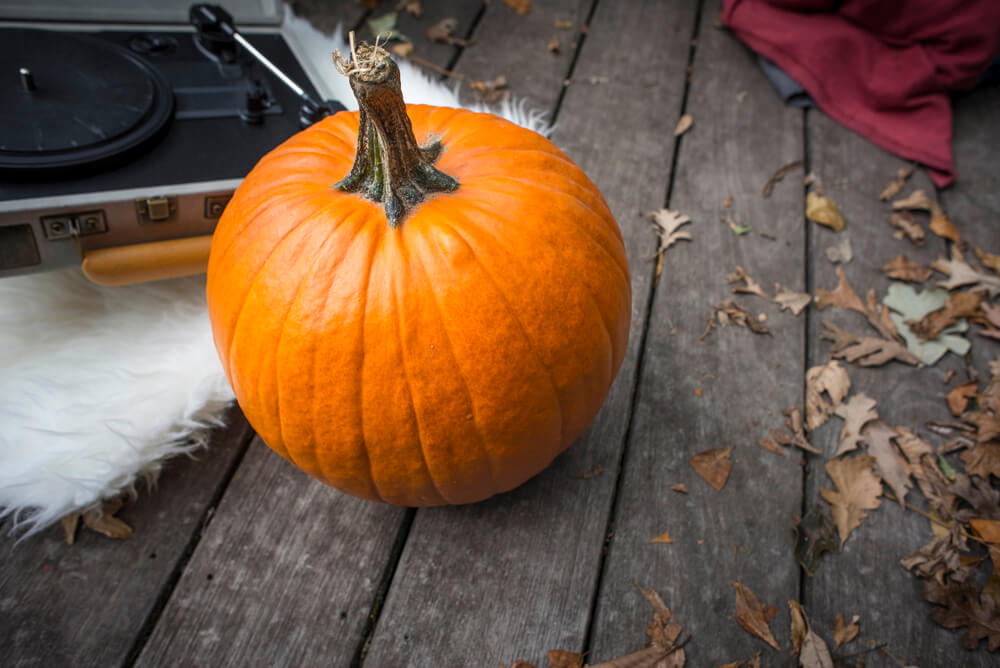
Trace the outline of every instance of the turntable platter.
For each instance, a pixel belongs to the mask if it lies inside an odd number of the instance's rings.
[[[170,85],[160,72],[144,58],[124,47],[85,36],[42,30],[16,29],[4,31],[4,43],[0,45],[6,70],[0,73],[0,170],[26,176],[30,173],[84,166],[95,166],[127,153],[153,139],[165,128],[173,113],[173,97]]]

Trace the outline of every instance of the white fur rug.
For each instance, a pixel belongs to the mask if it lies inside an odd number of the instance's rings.
[[[139,479],[154,480],[165,459],[205,446],[205,429],[219,423],[232,394],[216,356],[205,307],[203,276],[109,289],[92,284],[76,269],[50,273],[0,279],[0,519],[12,516],[14,530],[27,536],[50,525],[71,512],[88,510],[133,488]],[[347,80],[333,70],[331,52],[347,49],[339,29],[333,37],[323,35],[287,10],[283,31],[325,97],[333,97],[356,109]],[[403,61],[400,65],[403,93],[408,102],[460,107],[457,88],[448,88]],[[500,109],[485,109],[544,134],[547,129],[543,113],[529,111],[524,103],[506,102]]]

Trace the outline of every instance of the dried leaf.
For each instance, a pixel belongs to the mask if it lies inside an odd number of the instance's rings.
[[[931,616],[934,621],[945,628],[952,629],[967,627],[961,638],[961,644],[968,649],[976,649],[981,640],[986,640],[990,651],[997,651],[1000,647],[1000,613],[996,604],[989,596],[981,596],[973,583],[967,581],[959,583],[953,581],[943,584],[933,579],[927,579],[924,584],[924,595],[927,600],[940,607],[934,609]]]
[[[660,239],[657,255],[661,255],[667,249],[679,240],[691,240],[692,238],[688,231],[677,231],[680,227],[691,222],[690,217],[668,209],[662,209],[646,214],[652,218],[652,223]]]
[[[902,567],[922,578],[933,578],[942,584],[949,575],[958,575],[960,579],[964,579],[961,563],[960,555],[953,537],[953,532],[950,531],[936,537],[908,556],[900,560]]]
[[[932,511],[942,519],[950,519],[956,496],[949,488],[951,484],[936,464],[934,449],[929,443],[915,435],[912,431],[904,427],[896,427],[897,443],[907,459],[907,467],[927,501]]]
[[[992,298],[1000,294],[1000,277],[994,276],[977,271],[964,261],[960,255],[953,250],[952,258],[948,261],[942,258],[937,260],[932,264],[933,268],[949,276],[947,281],[939,282],[938,285],[949,290],[955,289],[959,287],[972,286],[973,291],[986,290]]]
[[[925,314],[918,320],[907,322],[911,330],[923,340],[934,340],[939,339],[944,331],[957,324],[963,318],[981,318],[985,317],[981,307],[984,297],[984,293],[978,292],[957,292],[949,294],[943,306]]]
[[[790,310],[794,316],[798,316],[808,305],[813,298],[807,293],[801,293],[793,291],[777,283],[775,287],[776,293],[773,301],[779,304],[782,310]]]
[[[847,308],[867,315],[867,309],[861,299],[849,284],[846,274],[840,266],[835,269],[839,280],[837,287],[832,291],[821,289],[816,290],[816,305],[818,309],[822,310],[829,306]]]
[[[512,8],[520,15],[525,15],[531,12],[532,8],[532,4],[531,0],[504,0],[505,4]]]
[[[815,430],[825,422],[846,396],[850,388],[850,380],[845,369],[837,361],[831,361],[826,364],[810,368],[806,374],[806,401],[805,405],[806,421],[806,428],[810,431]],[[827,402],[822,396],[824,392],[829,394],[831,401]]]
[[[880,504],[879,496],[882,492],[881,481],[872,469],[875,459],[870,456],[856,456],[829,460],[825,466],[827,473],[836,486],[836,491],[824,488],[820,490],[824,499],[830,504],[834,522],[840,535],[842,548],[848,537],[867,515],[864,511],[878,508]]]
[[[60,519],[60,526],[62,530],[65,542],[69,545],[73,545],[75,542],[75,537],[81,515],[81,512],[71,512]]]
[[[994,439],[1000,435],[1000,421],[995,414],[985,410],[975,410],[966,412],[963,416],[964,420],[973,424],[976,428],[974,436],[975,440],[980,443]]]
[[[677,483],[679,484],[671,485],[671,489],[676,492],[686,494],[688,493],[688,491],[685,484],[681,483]]]
[[[399,32],[396,27],[398,12],[392,11],[378,17],[369,19],[367,23],[372,34],[383,41],[393,40],[410,41],[408,37]]]
[[[964,413],[967,407],[969,400],[975,397],[978,392],[978,382],[974,381],[954,387],[947,395],[946,398],[949,408],[954,416],[959,417]]]
[[[833,660],[825,641],[810,628],[807,633],[802,645],[799,661],[802,668],[834,668]]]
[[[879,199],[883,201],[887,201],[897,196],[902,190],[907,180],[914,172],[915,166],[911,165],[910,167],[897,169],[896,177],[894,181],[887,185],[883,191],[879,194]]]
[[[897,238],[901,238],[905,235],[915,246],[922,246],[925,241],[926,236],[922,227],[909,212],[904,211],[891,214],[889,220],[890,225],[898,229]]]
[[[814,447],[808,440],[805,435],[802,414],[797,405],[790,408],[783,410],[782,413],[786,418],[786,425],[792,433],[792,437],[788,443],[806,451],[816,454],[822,454],[821,451]],[[776,434],[773,430],[771,434]]]
[[[573,21],[564,19],[555,19],[554,24],[555,28],[562,30],[567,30],[572,29],[573,25]]]
[[[454,32],[458,26],[458,20],[452,17],[446,17],[426,29],[425,36],[429,41],[459,46],[468,46],[469,42],[467,40],[455,37]],[[503,83],[506,84],[506,79]]]
[[[996,490],[987,479],[958,473],[955,477],[955,483],[948,489],[971,506],[971,509],[962,509],[955,513],[956,519],[963,522],[973,517],[988,519],[1000,520],[1000,491]]]
[[[584,660],[584,654],[557,649],[548,651],[549,668],[583,668]]]
[[[733,582],[733,586],[736,592],[736,620],[744,630],[769,644],[775,649],[780,651],[781,647],[775,639],[770,629],[769,622],[776,612],[775,608],[763,605],[750,589],[738,582]]]
[[[391,49],[392,53],[402,58],[407,58],[414,52],[414,46],[412,42],[399,42],[392,45]]]
[[[558,54],[561,53],[561,44],[558,35],[553,35],[548,43],[547,47],[548,51],[554,54]]]
[[[780,455],[783,456],[787,456],[785,450],[781,448],[774,438],[763,438],[758,441],[758,444],[765,449]]]
[[[663,533],[649,540],[650,543],[673,543],[672,539],[668,531],[664,531]]]
[[[988,479],[990,475],[1000,479],[1000,443],[992,442],[980,442],[961,453],[960,457],[965,464],[967,473]]]
[[[597,465],[594,469],[581,473],[575,475],[576,478],[585,479],[591,479],[603,473],[603,466]]]
[[[807,195],[806,202],[806,216],[808,219],[828,227],[837,232],[844,230],[847,224],[839,209],[833,201],[825,195],[821,195],[814,191],[810,191]]]
[[[1000,256],[986,251],[978,247],[974,247],[974,251],[982,265],[992,271],[996,274],[1000,275]]]
[[[880,474],[884,482],[890,486],[900,504],[904,505],[905,497],[912,485],[907,467],[893,444],[893,440],[897,437],[897,432],[881,421],[875,421],[867,426],[862,432],[862,437],[868,445],[868,450],[874,457]]]
[[[918,364],[920,360],[902,345],[894,341],[890,341],[873,337],[856,337],[824,321],[827,330],[821,333],[822,338],[834,341],[834,345],[831,353],[835,359],[843,359],[851,363],[856,363],[861,366],[880,366],[894,360],[913,365]],[[850,337],[854,341],[846,344],[843,335]]]
[[[895,210],[920,210],[931,211],[934,204],[927,196],[925,192],[921,189],[917,189],[906,197],[893,202],[892,207]]]
[[[838,542],[836,538],[836,528],[830,516],[822,505],[818,505],[810,511],[793,527],[796,541],[794,553],[796,560],[810,578],[814,574],[818,566],[819,557],[825,552],[837,550]]]
[[[860,629],[858,623],[859,619],[859,615],[854,615],[849,623],[846,624],[842,613],[838,612],[835,620],[833,633],[835,642],[837,646],[847,644],[854,640],[859,635]]]
[[[840,237],[838,242],[824,250],[825,255],[830,262],[836,264],[847,264],[853,259],[853,251],[850,238],[845,235]]]
[[[688,462],[701,477],[717,491],[721,491],[725,485],[731,470],[731,463],[730,456],[734,448],[730,447],[723,449],[712,449],[693,456]]]
[[[789,173],[794,169],[803,165],[802,160],[794,160],[784,164],[781,168],[778,169],[765,185],[763,189],[763,195],[765,198],[769,197],[775,186],[780,181]]]
[[[969,344],[967,340],[957,335],[967,329],[967,323],[962,321],[941,332],[939,339],[934,341],[923,341],[912,329],[908,322],[921,320],[925,315],[944,306],[948,298],[947,293],[939,289],[929,288],[920,293],[916,292],[913,287],[902,283],[892,283],[889,288],[884,304],[896,312],[890,315],[893,322],[906,342],[906,347],[924,363],[930,365],[935,363],[950,350],[961,356],[968,352]]]
[[[674,133],[675,138],[687,132],[693,126],[693,117],[689,114],[683,114],[680,118],[675,128]]]
[[[477,92],[483,101],[490,104],[500,102],[510,96],[509,86],[505,75],[499,75],[495,79],[488,81],[470,80],[469,85],[471,89]]]
[[[423,10],[422,5],[420,0],[401,0],[396,7],[397,11],[404,10],[413,16],[419,18],[423,15]]]
[[[922,283],[929,279],[934,271],[928,267],[923,266],[913,261],[901,254],[897,256],[888,262],[882,267],[882,271],[887,273],[890,278],[918,283]]]
[[[712,307],[712,312],[705,331],[700,338],[702,340],[717,326],[727,327],[733,325],[745,327],[757,334],[770,334],[770,330],[741,305],[731,300],[726,300],[720,304]]]
[[[751,230],[750,225],[741,225],[737,223],[729,216],[723,216],[719,219],[726,224],[736,235],[741,236],[748,234]]]
[[[862,438],[861,431],[866,424],[879,418],[875,408],[877,402],[863,393],[858,393],[853,396],[845,403],[836,408],[834,413],[845,420],[845,424],[841,431],[838,448],[833,457],[838,457],[858,447]]]
[[[773,301],[772,299],[757,281],[750,277],[742,266],[737,266],[736,272],[727,275],[726,279],[728,283],[734,283],[742,281],[745,285],[733,287],[732,289],[733,293],[753,294],[761,297],[768,301]]]
[[[959,233],[952,222],[947,217],[945,213],[939,209],[932,211],[931,222],[930,220],[929,228],[932,232],[941,237],[957,243],[961,238]]]
[[[794,653],[801,653],[802,644],[805,639],[808,629],[805,613],[800,603],[794,600],[788,600],[790,619],[790,639]]]
[[[86,511],[82,514],[83,523],[86,527],[109,538],[118,539],[126,539],[132,536],[133,530],[128,524],[115,516],[123,505],[123,501],[120,497],[102,504],[99,508]]]

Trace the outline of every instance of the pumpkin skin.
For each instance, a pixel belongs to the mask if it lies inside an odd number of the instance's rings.
[[[219,222],[211,246],[207,286],[208,309],[217,351],[245,416],[268,446],[314,477],[354,496],[408,506],[472,503],[518,486],[545,468],[581,434],[595,417],[625,356],[631,313],[630,277],[620,230],[599,191],[579,168],[546,138],[494,116],[447,108],[406,105],[418,143],[439,139],[444,149],[434,166],[460,183],[457,191],[430,195],[394,229],[380,204],[332,187],[353,168],[359,121],[358,112],[340,112],[297,134],[265,156],[240,185]]]

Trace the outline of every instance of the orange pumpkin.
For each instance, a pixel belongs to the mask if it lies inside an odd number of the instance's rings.
[[[630,278],[621,234],[601,194],[581,170],[547,139],[494,116],[455,109],[403,105],[396,68],[380,49],[360,46],[355,62],[375,63],[350,77],[362,110],[327,118],[286,141],[263,158],[239,187],[219,222],[210,251],[207,294],[214,339],[226,373],[249,423],[272,449],[313,476],[351,495],[409,506],[470,503],[516,487],[539,472],[583,433],[598,411],[625,355],[631,310]]]

